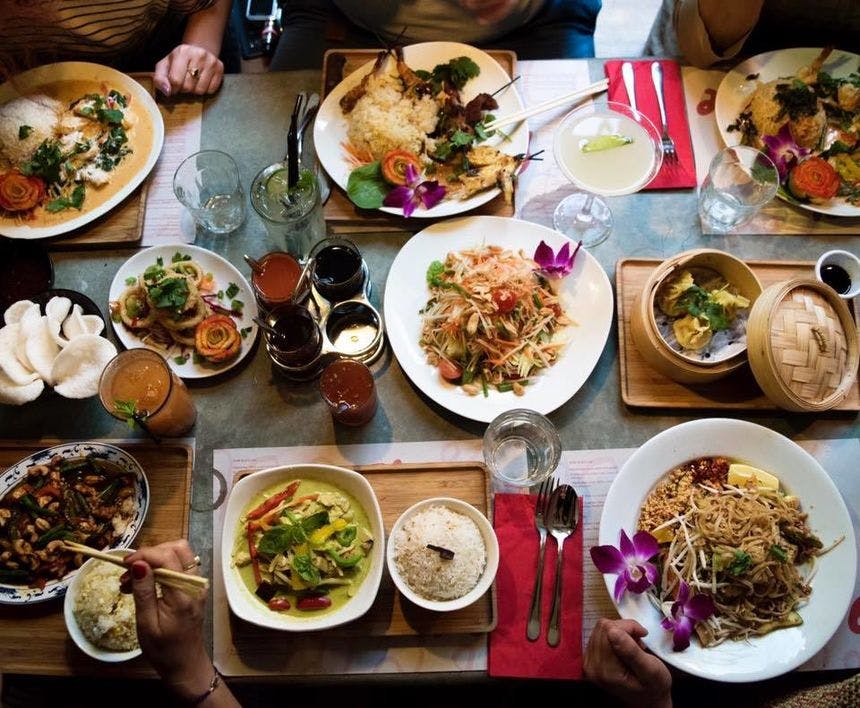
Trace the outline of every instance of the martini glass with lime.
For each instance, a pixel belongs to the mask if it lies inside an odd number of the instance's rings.
[[[271,240],[302,262],[307,259],[312,246],[326,235],[318,182],[313,170],[301,167],[297,181],[293,186],[289,186],[287,162],[279,162],[264,168],[254,179],[251,186],[251,201],[255,210],[265,224]]]
[[[560,202],[554,213],[553,222],[556,229],[587,247],[595,246],[608,238],[612,228],[612,215],[609,207],[602,197],[624,195],[638,191],[648,184],[660,170],[663,156],[659,133],[654,125],[646,116],[626,105],[614,102],[590,104],[575,109],[561,121],[554,135],[554,154],[557,164],[568,179],[581,190],[570,195]]]

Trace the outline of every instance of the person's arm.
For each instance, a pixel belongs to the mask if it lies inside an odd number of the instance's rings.
[[[647,630],[634,620],[609,620],[602,617],[597,623],[589,639],[583,663],[585,677],[622,701],[625,705],[637,708],[672,708],[671,675],[661,660],[647,652],[641,645],[640,640],[647,635]]]
[[[749,34],[757,23],[764,0],[676,0],[673,16],[674,27],[681,53],[686,61],[697,66],[706,67],[719,61],[731,58],[738,54]]]
[[[223,64],[218,58],[221,48],[224,32],[231,7],[231,0],[215,0],[212,6],[189,15],[182,43],[175,48],[164,58],[155,65],[155,84],[161,92],[168,96],[178,93],[193,93],[197,95],[211,94],[218,90],[222,82],[224,70]]]
[[[122,578],[122,590],[132,592],[135,600],[137,631],[141,649],[169,689],[183,702],[208,708],[238,708],[239,704],[226,684],[218,677],[206,650],[203,635],[203,614],[206,602],[205,594],[194,597],[183,591],[167,586],[161,586],[162,596],[157,598],[153,568],[163,567],[182,572],[193,572],[196,557],[185,540],[166,543],[153,547],[140,549],[123,559],[131,568]]]

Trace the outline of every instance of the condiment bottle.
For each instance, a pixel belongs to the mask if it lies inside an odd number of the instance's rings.
[[[351,359],[338,359],[330,364],[323,370],[320,380],[320,392],[335,420],[345,425],[354,426],[364,425],[371,420],[375,413],[378,401],[372,373],[365,364]]]

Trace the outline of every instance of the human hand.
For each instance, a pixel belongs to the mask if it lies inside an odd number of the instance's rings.
[[[180,44],[156,64],[154,75],[155,86],[167,97],[180,93],[190,93],[201,95],[214,93],[220,87],[224,72],[223,64],[216,55],[201,46],[190,44]]]
[[[462,7],[475,16],[480,24],[489,24],[501,21],[509,15],[514,10],[518,3],[517,0],[459,0]]]
[[[647,630],[634,620],[611,620],[600,618],[589,639],[584,658],[585,677],[629,705],[639,708],[670,708],[672,704],[671,693],[671,674],[661,660],[647,652],[642,646],[640,640],[648,634]]]
[[[196,573],[194,552],[185,539],[140,549],[125,557],[124,561],[131,569],[122,576],[121,587],[126,592],[132,592],[135,601],[138,638],[142,651],[166,683],[182,697],[192,698],[201,694],[206,690],[215,671],[207,654],[203,637],[203,620],[206,597],[202,592],[196,597],[172,587],[161,585],[161,597],[157,597],[153,568],[161,567],[183,572]]]

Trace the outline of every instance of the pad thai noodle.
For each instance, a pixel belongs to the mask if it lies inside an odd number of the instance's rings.
[[[483,246],[447,255],[445,262],[435,261],[428,268],[427,279],[432,296],[423,310],[423,324],[420,342],[430,364],[438,367],[443,378],[461,385],[468,395],[487,394],[489,387],[521,395],[530,378],[539,370],[550,366],[556,361],[565,342],[559,333],[571,322],[564,311],[559,297],[537,270],[537,264],[521,252],[517,253],[497,246]]]
[[[797,610],[810,594],[815,558],[827,551],[807,525],[807,515],[801,511],[800,500],[780,489],[779,480],[767,472],[722,458],[701,458],[674,469],[652,492],[643,506],[638,527],[653,534],[661,544],[658,562],[660,578],[653,600],[665,614],[669,612],[681,580],[694,592],[711,596],[716,612],[709,618],[694,627],[703,646],[714,646],[728,639],[740,640],[803,623]]]

